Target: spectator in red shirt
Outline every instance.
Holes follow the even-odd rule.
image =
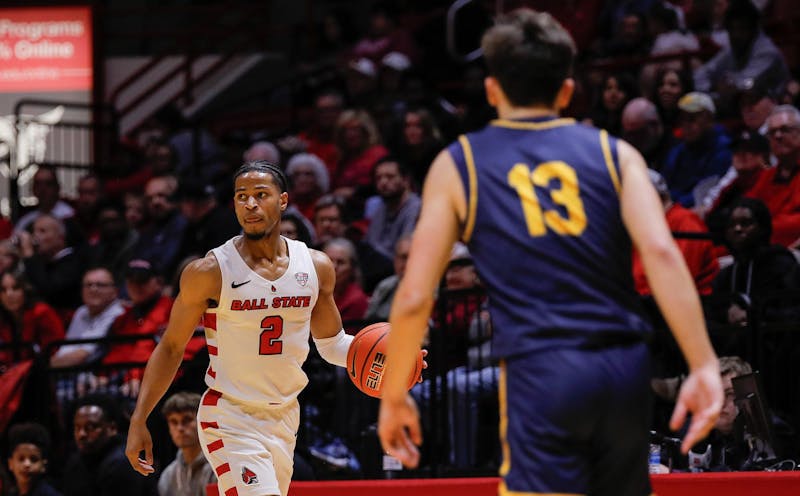
[[[125,312],[116,318],[109,329],[108,336],[140,336],[144,338],[133,342],[120,342],[112,343],[102,362],[106,365],[130,362],[146,362],[155,348],[156,339],[146,339],[147,336],[160,336],[166,328],[173,302],[171,297],[163,295],[164,281],[149,261],[141,259],[134,259],[129,262],[125,282],[131,305],[126,308]],[[128,392],[134,398],[138,392],[138,384],[143,370],[136,369],[129,372],[124,379],[129,388]]]
[[[767,134],[772,152],[778,162],[776,166],[765,171],[760,175],[759,180],[745,196],[763,201],[767,206],[772,216],[772,242],[787,247],[797,247],[800,242],[800,174],[797,174],[800,157],[800,110],[790,105],[782,105],[775,108],[767,120]]]
[[[35,296],[33,287],[22,272],[4,272],[0,278],[0,344],[31,343],[37,353],[44,352],[52,342],[65,338],[65,331],[61,319],[55,310],[45,303],[38,301]],[[0,374],[4,371],[6,367],[19,360],[32,358],[29,348],[20,348],[20,353],[16,355],[12,347],[5,347],[0,350]]]
[[[336,123],[343,109],[344,99],[341,94],[333,90],[327,90],[317,94],[314,105],[314,117],[311,126],[299,133],[298,137],[305,145],[305,151],[319,157],[325,164],[328,169],[329,175],[333,175],[336,171],[339,159],[339,151],[335,141],[335,133]]]
[[[678,238],[676,242],[685,259],[700,295],[708,295],[712,293],[712,284],[719,271],[719,265],[714,252],[714,246],[710,240],[705,240]],[[649,169],[650,178],[664,205],[668,226],[673,233],[704,233],[708,232],[702,220],[692,211],[671,200],[667,184],[661,175]],[[638,252],[634,250],[633,257],[633,270],[635,286],[638,293],[648,297],[651,293]]]

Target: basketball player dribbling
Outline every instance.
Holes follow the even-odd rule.
[[[217,474],[220,495],[286,495],[291,477],[299,416],[298,395],[308,381],[301,367],[309,350],[309,331],[321,356],[330,363],[344,367],[351,337],[346,335],[333,296],[335,277],[334,266],[326,255],[280,235],[280,219],[288,201],[286,177],[279,168],[265,161],[246,163],[234,173],[234,208],[244,232],[188,266],[181,275],[180,289],[165,333],[148,362],[128,434],[126,454],[133,468],[145,476],[153,471],[152,441],[145,421],[169,386],[181,362],[186,344],[202,317],[211,361],[206,374],[208,389],[203,396],[197,417],[198,431],[205,456]]]
[[[489,75],[484,82],[488,100],[500,117],[481,130],[461,137],[436,157],[426,179],[421,210],[404,276],[394,299],[378,431],[384,449],[410,467],[418,465],[421,436],[417,407],[406,391],[406,380],[427,327],[434,293],[452,246],[459,237],[467,243],[480,276],[488,291],[493,329],[493,355],[502,361],[499,391],[502,447],[500,495],[575,494],[643,496],[651,493],[648,472],[649,390],[649,355],[645,340],[651,329],[638,306],[631,275],[631,240],[640,252],[654,295],[687,361],[690,374],[679,395],[670,426],[678,429],[690,411],[693,416],[682,446],[683,452],[709,432],[718,416],[723,398],[717,359],[709,342],[695,286],[667,227],[662,207],[649,181],[643,159],[632,147],[600,130],[557,117],[570,100],[575,85],[569,77],[575,50],[569,34],[548,14],[521,9],[501,18],[483,37],[482,46]]]

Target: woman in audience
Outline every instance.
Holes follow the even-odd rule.
[[[607,130],[611,135],[619,136],[622,131],[621,122],[622,111],[627,103],[639,94],[635,82],[628,74],[621,73],[606,76],[601,85],[593,107],[584,122]]]
[[[651,99],[655,103],[664,126],[665,133],[673,133],[678,127],[678,119],[680,112],[678,106],[678,100],[684,95],[693,90],[693,83],[689,72],[677,70],[673,68],[666,67],[661,69],[656,73],[655,80],[655,92]]]
[[[406,164],[412,176],[414,191],[420,191],[430,165],[443,146],[443,139],[437,124],[431,112],[424,108],[417,108],[406,111],[401,120],[400,125],[395,137],[396,142],[393,146],[393,150],[398,159]]]
[[[330,180],[328,171],[323,161],[314,154],[306,153],[300,153],[293,156],[289,161],[286,167],[286,174],[290,181],[289,199],[292,205],[304,216],[310,221],[313,217],[316,201],[329,190]]]
[[[368,297],[361,286],[361,273],[355,247],[352,242],[344,238],[334,238],[324,244],[323,251],[330,258],[334,265],[336,276],[336,281],[334,291],[334,298],[343,322],[360,320],[364,317],[368,304]],[[352,335],[359,330],[357,326],[349,326],[345,324],[345,330]]]
[[[336,173],[332,179],[332,187],[335,193],[349,199],[360,188],[365,188],[371,186],[372,176],[372,170],[376,162],[387,155],[388,151],[381,143],[381,138],[374,120],[367,111],[350,109],[343,111],[337,122],[335,133],[335,139],[340,152],[340,159]]]
[[[43,302],[38,301],[33,292],[33,288],[21,272],[4,272],[0,277],[0,343],[12,345],[0,349],[0,368],[8,366],[12,363],[23,359],[32,358],[29,347],[25,346],[14,349],[14,345],[25,343],[31,344],[35,353],[43,353],[51,342],[64,339],[65,333],[63,323],[57,312],[50,306]]]

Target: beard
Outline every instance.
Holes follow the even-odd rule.
[[[253,241],[257,241],[262,239],[267,235],[266,231],[263,231],[259,232],[245,232],[243,233],[245,237],[249,240]]]

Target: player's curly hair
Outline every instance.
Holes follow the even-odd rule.
[[[288,192],[288,180],[282,169],[278,166],[265,160],[259,160],[257,161],[250,161],[245,163],[234,172],[232,180],[235,182],[238,177],[249,172],[258,172],[270,174],[273,178],[278,186],[281,192]]]

